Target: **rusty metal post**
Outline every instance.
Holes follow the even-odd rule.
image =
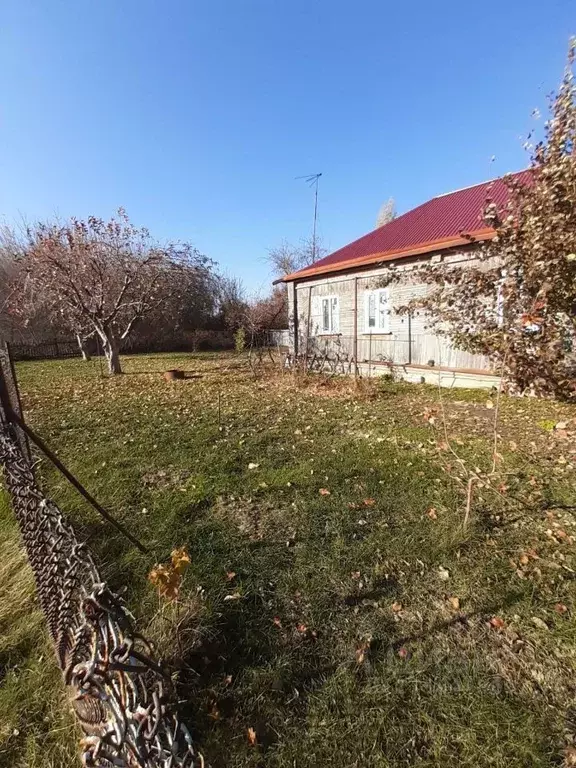
[[[9,346],[6,342],[0,340],[0,424],[9,425],[18,442],[21,451],[27,461],[29,469],[32,473],[33,466],[29,440],[35,444],[73,486],[92,506],[105,520],[111,524],[143,553],[146,554],[150,551],[120,523],[102,507],[75,477],[63,464],[44,442],[24,421],[18,387]]]
[[[17,439],[21,450],[31,466],[32,462],[30,448],[26,433],[15,423],[12,417],[13,413],[21,419],[22,415],[22,407],[9,345],[6,341],[0,340],[0,421],[6,424],[10,423]]]

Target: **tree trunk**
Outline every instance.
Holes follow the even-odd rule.
[[[108,363],[108,370],[111,376],[112,375],[122,374],[122,371],[119,354],[119,343],[113,331],[108,330],[103,333],[104,351],[105,356]]]
[[[122,371],[119,354],[119,346],[115,338],[113,338],[106,352],[108,362],[109,372],[112,375],[122,374]]]
[[[87,348],[84,340],[80,334],[76,334],[77,341],[81,354],[83,361],[91,361],[91,356]]]

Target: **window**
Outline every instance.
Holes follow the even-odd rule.
[[[321,297],[321,329],[322,333],[339,333],[339,302],[338,297],[335,296]]]
[[[502,269],[500,279],[497,284],[496,307],[496,319],[498,327],[501,328],[504,323],[504,284],[506,279],[507,273],[506,269]]]
[[[364,333],[389,333],[389,298],[388,289],[385,288],[366,291],[364,295],[365,311],[365,316]]]
[[[504,322],[504,302],[503,283],[502,279],[498,284],[497,290],[496,305],[496,319],[498,327],[501,328]]]

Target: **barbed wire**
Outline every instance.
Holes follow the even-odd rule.
[[[189,731],[178,719],[173,708],[171,681],[146,639],[134,630],[132,618],[120,597],[109,588],[102,578],[86,545],[78,541],[72,527],[55,504],[44,496],[35,480],[31,467],[14,436],[11,426],[0,418],[0,463],[34,577],[40,605],[45,617],[72,706],[85,735],[81,742],[81,755],[84,766],[131,768],[187,768],[204,763],[195,753]]]

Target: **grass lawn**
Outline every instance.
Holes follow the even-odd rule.
[[[73,521],[81,538],[88,538],[108,581],[125,595],[144,632],[154,637],[176,671],[183,712],[208,766],[282,768],[439,766],[507,767],[576,765],[574,706],[576,699],[576,439],[576,407],[461,390],[440,393],[431,387],[372,381],[326,380],[314,375],[302,383],[276,373],[254,379],[245,363],[232,355],[144,356],[125,358],[126,376],[101,379],[97,362],[65,361],[22,363],[17,368],[27,418],[89,490],[155,552],[143,557],[99,518],[43,460],[37,469],[45,487]],[[75,765],[78,735],[64,698],[6,497],[0,496],[0,765],[21,768]],[[187,546],[192,561],[178,606],[164,605],[146,578],[151,568],[180,546]],[[177,366],[197,376],[165,383],[160,372]],[[469,520],[465,523],[468,478],[473,477]],[[496,462],[493,468],[496,413]]]

